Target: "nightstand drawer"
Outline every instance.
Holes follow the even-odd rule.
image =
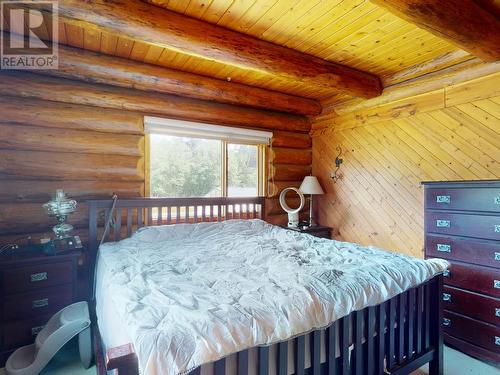
[[[5,350],[33,343],[36,336],[48,321],[52,315],[48,314],[49,315],[42,315],[35,318],[5,323],[2,326],[2,348]]]
[[[41,289],[34,292],[10,295],[6,297],[3,306],[3,317],[4,321],[14,320],[33,317],[43,314],[51,314],[56,312],[72,303],[73,299],[73,286],[70,284],[45,289]]]
[[[72,261],[65,261],[67,262],[44,263],[30,266],[7,269],[3,271],[3,294],[9,294],[27,291],[31,291],[35,289],[69,283],[73,282],[73,274],[74,270]]]
[[[495,298],[479,294],[456,288],[445,286],[443,293],[443,308],[455,312],[489,323],[497,325],[500,325],[500,299]]]

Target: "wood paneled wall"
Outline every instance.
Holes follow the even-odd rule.
[[[418,96],[337,116],[332,112],[324,114],[313,122],[313,127],[317,129],[313,138],[313,173],[319,177],[327,194],[319,198],[319,223],[335,227],[335,238],[367,245],[373,245],[423,257],[423,190],[419,182],[429,180],[472,180],[500,178],[500,72],[489,76],[450,86]],[[329,174],[335,169],[336,146],[342,147],[344,162],[341,167],[342,179],[334,184]]]
[[[0,244],[17,240],[25,240],[30,235],[35,243],[42,237],[52,234],[51,229],[56,220],[48,218],[41,205],[48,201],[57,188],[61,188],[79,202],[79,209],[67,220],[75,226],[75,230],[85,242],[87,235],[87,208],[84,200],[94,198],[109,198],[114,191],[121,197],[135,197],[145,195],[145,146],[143,116],[149,114],[112,108],[106,104],[106,96],[102,96],[101,103],[95,100],[86,105],[84,92],[74,99],[78,104],[72,103],[74,92],[64,96],[53,96],[51,102],[51,86],[47,77],[30,74],[17,74],[18,84],[11,97],[5,89],[0,100]],[[284,185],[296,185],[311,171],[311,137],[306,133],[281,130],[274,130],[273,149],[269,154],[270,171],[269,175],[271,196],[269,200],[268,216],[270,221],[282,224],[286,219],[277,205],[275,190]],[[97,98],[100,91],[109,92],[109,87],[89,84]],[[38,87],[37,91],[29,89],[34,85]],[[264,128],[259,122],[255,127]],[[114,102],[113,106],[119,106],[120,102]],[[244,107],[238,107],[238,111],[244,111]],[[43,99],[37,98],[38,93]]]

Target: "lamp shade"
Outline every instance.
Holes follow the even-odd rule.
[[[324,194],[324,192],[317,179],[315,176],[306,176],[303,181],[299,189],[302,193],[307,194]]]

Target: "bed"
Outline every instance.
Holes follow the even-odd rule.
[[[263,221],[264,198],[137,199],[117,200],[114,211],[112,200],[89,201],[89,245],[91,265],[96,269],[94,342],[98,374],[106,374],[108,370],[123,374],[266,375],[406,374],[429,362],[430,374],[442,374],[442,274],[447,262],[439,260],[424,261],[370,247],[318,238],[273,226]],[[98,238],[109,215],[113,215],[113,225],[98,253]]]

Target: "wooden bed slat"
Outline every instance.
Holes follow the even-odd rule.
[[[267,346],[263,347],[259,347],[258,354],[258,375],[268,375],[269,371],[269,348],[270,347]]]
[[[425,349],[428,349],[430,345],[430,318],[429,309],[425,309],[424,322],[425,327],[424,330],[424,345]],[[430,302],[430,287],[429,283],[426,283],[424,287],[425,303],[426,306],[429,306]]]
[[[389,302],[386,302],[379,305],[377,309],[377,365],[376,374],[383,374],[385,367],[386,348],[385,344],[386,340],[385,337],[386,337],[385,333],[386,325],[386,308]]]
[[[279,375],[288,375],[288,342],[282,342],[278,344],[278,369],[276,373]]]
[[[305,371],[305,336],[304,335],[297,337],[295,340],[295,375],[304,375]]]
[[[366,333],[366,352],[367,350],[366,357],[366,375],[374,375],[375,367],[375,334],[376,312],[376,307],[372,306],[368,308],[367,314]]]
[[[405,346],[405,326],[406,304],[406,292],[399,294],[398,303],[398,307],[397,312],[398,310],[397,323],[397,333],[396,340],[397,344],[396,348],[397,354],[397,361],[400,365],[404,360]]]
[[[364,311],[356,311],[354,314],[354,350],[353,373],[357,375],[361,375],[365,372],[362,365],[363,363],[363,347],[362,343],[363,337],[363,325]]]
[[[158,213],[157,218],[157,225],[163,225],[163,207],[158,207],[157,209]]]
[[[141,228],[143,225],[143,210],[142,208],[138,208],[137,211],[137,229]]]
[[[311,348],[311,357],[312,375],[321,375],[321,330],[316,330],[310,334],[312,342],[310,346]]]
[[[237,355],[237,371],[238,375],[248,375],[249,357],[248,349],[243,351],[239,352]]]
[[[326,329],[326,348],[327,358],[328,370],[327,375],[337,375],[336,346],[337,322],[336,322]]]
[[[423,325],[424,295],[424,289],[422,285],[421,285],[417,287],[417,333],[416,348],[416,352],[419,353],[422,351],[422,341]]]
[[[121,238],[121,228],[122,210],[117,208],[115,217],[114,234],[114,239],[115,241],[119,241]]]
[[[214,367],[214,374],[217,375],[225,375],[226,369],[226,359],[224,358],[215,362]]]
[[[147,210],[147,225],[149,226],[153,225],[153,218],[152,211],[152,207],[148,207]]]
[[[349,350],[350,328],[350,315],[343,317],[340,321],[339,333],[340,357],[340,375],[350,375],[349,354]]]
[[[395,328],[397,308],[397,298],[394,298],[389,301],[388,320],[388,325],[387,329],[388,333],[388,356],[387,361],[389,369],[390,368],[394,367],[395,363]]]
[[[407,329],[406,338],[407,336],[406,355],[407,359],[411,359],[413,356],[414,347],[415,339],[415,316],[416,312],[415,307],[415,288],[409,289],[408,295],[407,308],[408,314],[407,325]]]
[[[132,210],[131,208],[127,208],[127,237],[130,237],[132,234]]]
[[[172,207],[166,207],[166,224],[169,225],[171,224],[171,213]]]

